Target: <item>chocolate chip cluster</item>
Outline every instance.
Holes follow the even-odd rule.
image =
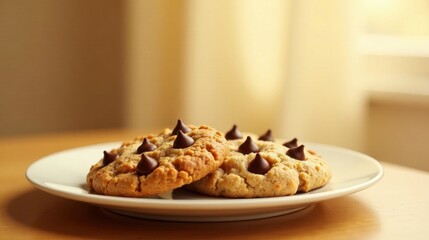
[[[254,142],[250,136],[247,136],[245,141],[239,146],[238,151],[239,152],[246,155],[250,153],[257,153],[254,159],[249,163],[248,170],[249,171],[256,174],[264,174],[268,172],[271,167],[268,161],[263,158],[259,153],[259,149],[258,145]],[[298,142],[297,138],[293,138],[293,139],[282,144],[284,146],[288,148],[285,154],[294,159],[303,161],[306,159],[304,149],[304,145],[298,146]],[[229,140],[243,139],[243,135],[238,128],[237,125],[233,125],[232,129],[225,134],[225,139]],[[259,136],[258,140],[265,141],[270,141],[274,142],[275,140],[272,135],[272,131],[270,129],[260,136]]]
[[[144,138],[140,146],[136,149],[136,154],[141,154],[141,158],[137,166],[137,174],[140,176],[144,175],[145,176],[151,173],[158,165],[157,160],[153,158],[146,155],[145,152],[153,151],[158,147],[155,145],[148,141],[147,138]],[[194,143],[194,139],[186,134],[192,130],[184,124],[180,119],[176,125],[171,134],[173,135],[177,135],[173,143],[173,148],[180,149],[186,148],[190,146]],[[115,160],[118,156],[117,154],[104,151],[103,166],[106,166]]]

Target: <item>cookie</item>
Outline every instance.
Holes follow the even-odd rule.
[[[226,140],[222,133],[208,126],[186,126],[179,120],[174,130],[166,129],[156,135],[152,134],[138,137],[128,142],[123,143],[121,147],[104,153],[104,158],[91,167],[87,177],[87,183],[90,189],[96,193],[106,195],[132,197],[143,197],[157,195],[195,181],[214,171],[221,165],[229,151]]]
[[[237,198],[270,197],[292,195],[298,192],[306,192],[323,186],[331,179],[331,173],[327,165],[322,158],[312,151],[307,150],[303,145],[297,147],[297,139],[282,144],[274,140],[270,129],[264,134],[257,138],[255,134],[242,134],[235,125],[232,130],[225,134],[230,151],[220,168],[200,180],[188,185],[187,188],[193,191],[207,195]]]

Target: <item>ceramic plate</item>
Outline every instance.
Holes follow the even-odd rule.
[[[115,212],[131,216],[151,219],[175,221],[198,221],[205,222],[246,220],[263,218],[287,214],[301,210],[318,202],[351,194],[369,187],[379,181],[383,175],[382,167],[377,160],[358,152],[342,148],[318,144],[305,144],[308,148],[316,151],[322,156],[332,169],[333,177],[329,184],[322,188],[307,193],[303,193],[291,196],[266,198],[242,199],[235,199],[208,197],[179,189],[163,196],[148,198],[132,198],[105,196],[89,193],[86,183],[86,175],[91,165],[101,159],[103,150],[108,150],[119,147],[120,143],[107,143],[82,147],[59,152],[45,157],[35,162],[27,169],[26,177],[35,187],[54,195],[65,198],[97,205]]]

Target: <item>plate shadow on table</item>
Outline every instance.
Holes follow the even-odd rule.
[[[296,213],[264,219],[247,221],[210,223],[187,223],[158,221],[139,219],[123,216],[88,204],[65,199],[47,194],[39,190],[33,189],[11,198],[7,205],[7,212],[10,218],[25,227],[73,237],[84,237],[94,239],[126,239],[130,237],[136,237],[148,239],[180,239],[184,238],[225,239],[242,237],[245,231],[247,239],[259,239],[267,236],[268,231],[270,236],[298,236],[305,233],[311,228],[311,232],[320,236],[327,235],[333,229],[341,229],[342,234],[347,235],[347,224],[358,225],[366,234],[376,232],[379,225],[377,217],[373,210],[357,199],[352,195],[319,203]]]

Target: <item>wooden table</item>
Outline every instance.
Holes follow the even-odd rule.
[[[53,196],[36,189],[28,183],[25,177],[26,168],[34,161],[48,154],[65,149],[96,143],[125,140],[143,132],[138,132],[119,130],[102,130],[70,133],[0,138],[0,174],[1,178],[0,199],[0,239],[162,239],[315,239],[388,239],[426,239],[429,235],[429,173],[382,162],[386,174],[380,182],[370,188],[348,196],[322,202],[313,207],[295,214],[259,220],[223,223],[188,223],[153,221],[130,218],[110,213],[94,206]]]

